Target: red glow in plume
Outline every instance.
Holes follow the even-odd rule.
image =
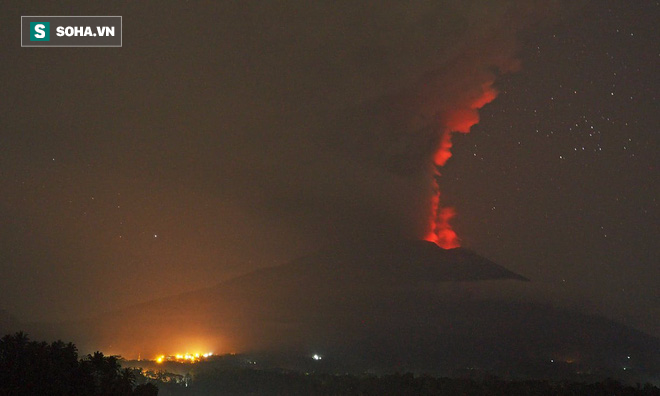
[[[471,127],[479,122],[478,109],[495,99],[498,93],[492,86],[492,81],[483,84],[481,89],[471,101],[449,111],[445,114],[441,121],[443,128],[442,136],[434,158],[435,165],[439,167],[443,166],[452,155],[451,150],[452,145],[451,138],[454,132],[468,133]],[[431,202],[430,232],[425,239],[432,242],[445,249],[452,249],[460,246],[460,240],[451,226],[450,221],[456,214],[454,208],[440,206],[440,191],[436,183],[436,191]]]

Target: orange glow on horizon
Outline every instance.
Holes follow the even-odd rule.
[[[451,150],[453,145],[451,139],[454,132],[469,133],[471,127],[479,122],[478,110],[495,99],[499,93],[492,87],[493,80],[483,84],[479,93],[468,103],[461,107],[457,107],[445,114],[441,119],[443,130],[439,145],[434,156],[435,166],[442,167],[452,155]],[[440,206],[440,195],[439,188],[436,182],[436,192],[431,201],[430,231],[425,240],[435,243],[442,248],[449,249],[460,247],[460,240],[450,224],[450,220],[456,215],[454,208]]]
[[[189,363],[195,363],[209,358],[213,356],[213,352],[208,352],[204,353],[191,353],[168,355],[160,355],[153,359],[155,362],[160,364],[166,361],[168,362]]]

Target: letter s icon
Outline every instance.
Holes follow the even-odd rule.
[[[50,41],[50,22],[30,22],[30,33],[29,37],[30,41]]]
[[[35,32],[35,38],[41,39],[45,38],[45,33],[44,28],[45,30],[45,25],[41,24],[37,24],[34,28]]]

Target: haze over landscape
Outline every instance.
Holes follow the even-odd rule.
[[[219,353],[290,352],[341,356],[347,368],[446,372],[478,363],[482,369],[513,367],[537,376],[552,369],[520,362],[553,360],[615,370],[636,366],[646,378],[660,378],[660,279],[657,74],[660,51],[657,24],[660,8],[657,2],[592,1],[532,1],[306,2],[297,0],[277,3],[219,2],[118,2],[6,2],[1,5],[3,59],[0,74],[5,99],[0,109],[0,219],[0,331],[24,330],[51,339],[67,337],[86,352],[98,350],[135,359],[197,350]],[[21,48],[16,41],[21,15],[122,15],[122,48]]]

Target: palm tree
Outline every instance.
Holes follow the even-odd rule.
[[[128,389],[132,389],[135,384],[136,380],[136,377],[134,369],[130,368],[125,368],[120,371],[120,380],[122,384],[128,387]]]

